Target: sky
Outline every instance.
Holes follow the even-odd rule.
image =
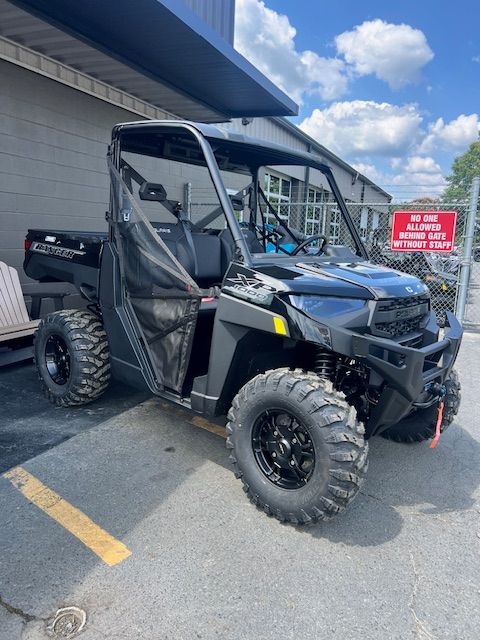
[[[235,31],[235,47],[249,60],[299,104],[299,115],[292,120],[312,137],[344,159],[399,200],[440,194],[445,186],[445,176],[450,174],[453,159],[467,150],[469,145],[480,137],[480,3],[472,0],[406,0],[395,2],[373,0],[332,2],[321,0],[236,0]]]

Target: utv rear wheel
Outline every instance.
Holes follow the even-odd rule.
[[[82,310],[66,310],[50,314],[41,322],[35,334],[34,355],[38,374],[46,397],[54,404],[61,406],[74,406],[88,403],[100,397],[107,388],[110,377],[109,355],[107,338],[100,319],[90,312]]]
[[[435,430],[438,414],[438,405],[435,404],[430,407],[423,409],[419,409],[396,424],[381,433],[381,436],[387,439],[403,443],[410,443],[421,442],[432,438],[435,434]],[[442,434],[453,421],[458,412],[461,398],[460,389],[460,384],[457,372],[452,370],[444,383],[446,388],[446,394],[444,398],[444,407],[441,428]]]
[[[302,525],[328,519],[343,511],[356,495],[362,482],[368,466],[367,458],[368,446],[363,437],[364,429],[356,420],[354,409],[348,405],[342,394],[333,390],[332,384],[314,374],[298,370],[278,369],[257,376],[243,387],[233,401],[229,414],[227,446],[231,453],[230,459],[234,466],[236,477],[240,478],[250,500],[267,514],[283,521]]]

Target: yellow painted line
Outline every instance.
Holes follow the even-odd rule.
[[[227,437],[226,433],[225,428],[222,427],[203,418],[199,416],[195,416],[190,420],[190,424],[203,429],[211,432],[224,438]]]
[[[227,436],[225,428],[219,425],[209,421],[201,416],[195,415],[192,418],[192,413],[187,409],[175,406],[162,401],[161,405],[163,409],[172,415],[178,416],[190,424],[208,431],[226,439]]]
[[[21,467],[16,467],[2,475],[31,502],[78,539],[105,562],[108,566],[113,566],[121,562],[130,556],[132,552],[121,542],[97,525],[86,515]]]

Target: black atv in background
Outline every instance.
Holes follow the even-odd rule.
[[[38,281],[72,281],[88,302],[88,310],[57,311],[43,319],[35,338],[35,356],[40,379],[49,400],[60,406],[77,406],[100,397],[112,376],[180,404],[206,416],[227,415],[227,446],[234,469],[251,501],[266,513],[284,521],[302,524],[327,519],[344,510],[357,493],[367,470],[368,439],[376,435],[403,442],[422,441],[439,435],[453,420],[459,408],[459,381],[453,369],[463,330],[453,314],[446,312],[446,333],[441,340],[427,285],[419,279],[370,262],[329,167],[314,156],[230,133],[208,125],[174,121],[145,121],[115,126],[108,155],[112,189],[107,233],[30,229],[26,239],[25,273]],[[267,200],[261,188],[265,167],[286,171],[306,166],[325,177],[341,211],[341,244],[333,244],[328,236],[317,234],[303,240]],[[180,202],[183,185],[188,181],[200,186],[204,202],[185,213]],[[240,225],[228,194],[235,191],[245,225]],[[269,243],[282,241],[282,250],[266,252]],[[294,248],[288,251],[283,247],[288,236]],[[272,232],[272,225],[282,225],[281,233]]]

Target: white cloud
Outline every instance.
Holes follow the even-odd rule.
[[[389,176],[381,170],[372,162],[363,162],[353,161],[351,164],[358,172],[372,181],[379,185],[388,184],[392,183],[391,176]]]
[[[407,172],[415,173],[430,174],[441,173],[441,169],[439,165],[432,157],[413,156],[408,158],[405,168]]]
[[[473,56],[472,59],[473,62],[478,63],[480,64],[480,55],[475,55],[477,56]]]
[[[412,156],[404,160],[396,158],[395,167],[395,172],[382,171],[372,162],[353,162],[351,166],[377,184],[385,188],[387,192],[394,194],[399,199],[404,198],[408,199],[423,195],[437,196],[443,189],[446,183],[441,168],[435,160],[429,157]]]
[[[437,173],[421,172],[410,172],[406,169],[403,173],[395,175],[392,179],[392,184],[399,186],[423,186],[434,187],[441,189],[446,183],[444,178],[441,172]]]
[[[419,153],[431,153],[435,150],[439,150],[456,151],[463,150],[470,144],[478,139],[480,128],[479,115],[475,113],[468,115],[461,115],[447,123],[444,122],[443,118],[439,118],[428,126],[428,130],[426,135],[419,148]]]
[[[446,185],[445,179],[441,172],[434,172],[410,171],[407,164],[401,173],[394,175],[388,182],[392,185],[389,189],[390,192],[394,193],[397,199],[409,199],[424,195],[434,197],[439,196],[442,192]]]
[[[312,51],[298,51],[295,46],[296,29],[290,24],[288,17],[269,9],[262,0],[237,0],[236,6],[235,43],[236,49],[269,78],[291,96],[296,102],[302,102],[302,95],[306,93],[317,94],[323,99],[330,100],[337,98],[347,91],[348,77],[345,71],[345,63],[339,59],[322,57]]]
[[[324,100],[336,100],[347,92],[349,83],[354,76],[373,74],[396,89],[419,79],[421,68],[434,57],[422,31],[405,24],[395,25],[379,19],[368,21],[335,37],[338,57],[323,57],[310,50],[301,51],[296,48],[296,32],[287,15],[283,15],[267,7],[264,0],[237,0],[235,19],[235,47],[261,71],[300,104],[305,94],[317,94]]]
[[[375,20],[367,21],[356,27],[337,36],[335,41],[338,52],[343,55],[347,63],[351,64],[357,74],[364,75],[373,74],[380,79],[385,81],[394,89],[399,89],[407,84],[417,82],[420,78],[420,72],[423,66],[433,59],[434,55],[428,44],[423,32],[408,25],[404,24],[395,25],[376,18]]]
[[[414,104],[401,106],[371,101],[354,100],[334,103],[324,109],[315,109],[300,125],[301,129],[325,146],[342,156],[357,159],[363,156],[375,155],[380,156],[402,156],[419,138],[422,118]]]

